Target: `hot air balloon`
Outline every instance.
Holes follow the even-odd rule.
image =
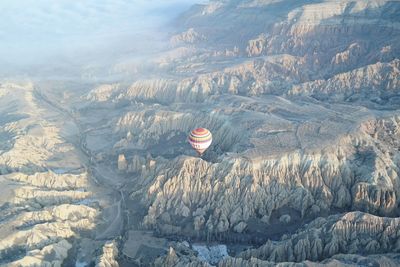
[[[192,147],[196,150],[200,157],[204,153],[207,148],[211,145],[212,141],[212,136],[211,132],[207,129],[203,128],[198,128],[190,132],[188,140]]]

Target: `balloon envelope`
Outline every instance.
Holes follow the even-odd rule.
[[[189,135],[189,139],[188,140],[192,147],[201,155],[202,155],[207,148],[211,145],[212,141],[212,136],[211,132],[207,129],[203,128],[198,128],[196,129],[191,131]]]

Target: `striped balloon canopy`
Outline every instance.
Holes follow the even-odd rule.
[[[207,129],[203,128],[199,128],[195,129],[190,132],[188,140],[191,145],[198,153],[201,156],[210,145],[211,145],[212,141],[212,136],[211,132]]]

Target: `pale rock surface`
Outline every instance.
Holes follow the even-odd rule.
[[[121,171],[126,171],[128,167],[128,164],[124,154],[120,154],[118,157],[117,166],[118,166],[118,170]]]
[[[192,44],[197,42],[202,41],[205,39],[205,36],[200,34],[197,32],[192,28],[190,28],[185,32],[179,33],[181,34],[176,35],[171,38],[171,43],[173,46],[177,46],[183,43]]]
[[[0,135],[1,142],[9,142],[0,152],[1,173],[0,178],[1,193],[7,192],[8,197],[0,198],[0,266],[63,266],[68,259],[70,250],[73,246],[70,241],[79,236],[81,232],[90,231],[96,227],[95,221],[99,214],[98,209],[82,204],[93,197],[89,180],[89,174],[83,170],[75,145],[67,141],[68,135],[75,130],[67,124],[63,125],[61,116],[48,104],[47,100],[38,92],[33,84],[17,84],[8,83],[0,85],[1,96],[0,101],[0,108],[2,115],[1,126],[7,131],[9,135]],[[12,140],[8,139],[11,135]]]
[[[118,267],[119,265],[117,261],[116,262],[116,258],[118,255],[118,251],[117,244],[114,242],[107,242],[103,247],[102,253],[99,257],[96,263],[96,267]]]
[[[311,211],[351,207],[376,214],[392,214],[398,204],[397,172],[399,167],[395,155],[399,144],[396,140],[399,132],[390,130],[398,127],[400,121],[398,116],[379,121],[369,121],[362,124],[359,131],[320,152],[304,153],[294,152],[274,159],[259,161],[249,160],[239,157],[225,158],[223,162],[213,163],[190,157],[181,157],[172,162],[164,163],[164,168],[157,169],[153,181],[144,197],[149,205],[148,215],[145,217],[144,224],[151,226],[162,220],[161,215],[168,211],[173,221],[178,221],[182,217],[189,217],[193,222],[193,229],[209,231],[213,233],[228,231],[239,223],[246,222],[255,215],[261,219],[265,216],[270,216],[275,211],[291,208],[297,210],[302,218]],[[371,160],[371,169],[359,164],[360,161]],[[371,147],[371,151],[359,149],[360,142],[366,147]],[[385,145],[389,138],[394,138],[390,146]],[[290,217],[281,219],[289,224]],[[382,145],[376,146],[380,141]]]
[[[100,86],[99,86],[94,89],[90,91],[86,98],[87,100],[92,101],[104,102],[108,100],[119,87],[119,84],[105,84]]]
[[[61,240],[60,242],[44,247],[40,250],[32,250],[28,255],[17,261],[11,263],[6,266],[15,267],[25,266],[28,267],[61,267],[63,262],[68,256],[68,250],[72,248],[71,244],[65,240]],[[46,261],[50,259],[52,261]]]

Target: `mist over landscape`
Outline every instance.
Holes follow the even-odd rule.
[[[210,1],[168,0],[101,0],[97,1],[3,0],[0,6],[0,266],[77,266],[121,267],[130,266],[177,267],[356,266],[400,266],[400,1],[381,0],[216,0]]]
[[[2,16],[0,18],[0,56],[3,75],[8,72],[12,74],[31,73],[39,75],[33,71],[38,66],[47,70],[59,69],[57,75],[62,75],[62,71],[71,72],[70,68],[78,68],[99,62],[103,65],[109,65],[114,63],[122,57],[132,57],[145,54],[150,54],[166,47],[168,39],[167,35],[171,30],[171,21],[182,12],[197,2],[189,0],[155,1],[143,1],[139,0],[131,1],[120,0],[114,1],[103,0],[97,1],[72,1],[62,0],[54,1],[42,0],[36,1],[30,0],[16,1],[6,0],[1,3]]]

